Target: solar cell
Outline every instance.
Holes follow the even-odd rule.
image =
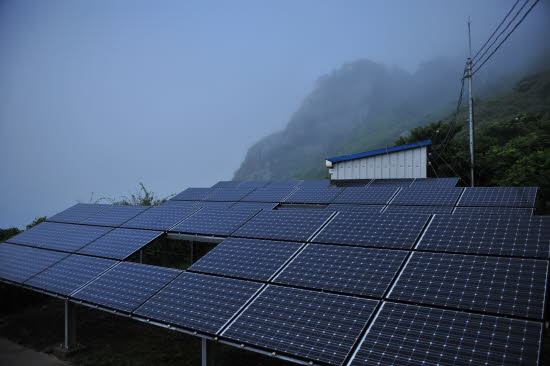
[[[358,180],[350,179],[342,179],[340,180],[331,180],[330,183],[331,186],[340,187],[364,187],[370,183],[372,179],[362,179]]]
[[[272,211],[262,211],[235,232],[233,236],[253,238],[281,240],[299,241],[303,242],[307,240],[330,218],[333,213],[319,210],[305,211],[307,210],[276,210]]]
[[[253,295],[257,293],[262,285],[258,283],[247,281],[186,272],[178,277],[134,312],[136,314],[150,319],[192,330],[216,335],[226,323],[240,310]]]
[[[378,302],[374,300],[353,297],[270,285],[236,318],[222,334],[225,338],[279,352],[300,357],[307,360],[324,362],[334,365],[341,365],[344,361],[374,310]]]
[[[124,260],[163,234],[163,232],[159,231],[132,229],[117,228],[84,247],[78,251],[79,254],[83,254],[111,258],[120,260]]]
[[[171,198],[171,200],[192,201],[198,201],[206,199],[209,195],[216,191],[216,188],[188,188],[175,196]]]
[[[214,192],[205,199],[208,201],[231,201],[235,202],[240,200],[254,190],[253,188],[222,188],[224,189],[219,189]]]
[[[241,188],[261,188],[266,186],[269,182],[267,181],[243,181],[236,187]]]
[[[395,187],[378,186],[380,187],[351,187],[345,188],[343,192],[338,197],[333,200],[333,203],[348,204],[387,204],[397,191],[399,189]]]
[[[242,201],[259,202],[281,202],[292,193],[296,188],[264,188],[258,189],[252,192],[242,199]]]
[[[0,279],[22,283],[37,274],[41,272],[55,263],[66,257],[68,254],[64,253],[4,243],[0,244],[2,256],[0,258]]]
[[[327,204],[331,202],[342,192],[342,188],[337,188],[333,187],[329,188],[318,188],[300,187],[288,197],[283,201],[286,203],[314,203]]]
[[[302,287],[375,297],[382,297],[385,291],[396,274],[407,255],[407,251],[401,251],[355,247],[309,244],[298,256],[294,258],[274,280],[273,282]]]
[[[456,206],[486,206],[519,207],[534,207],[538,188],[536,187],[466,187],[464,193]]]
[[[136,309],[176,277],[182,271],[170,268],[160,267],[130,262],[121,262],[113,267],[78,291],[71,297],[93,304],[103,306],[113,309],[130,313]]]
[[[47,222],[43,222],[29,229],[28,229],[17,235],[8,239],[7,238],[7,242],[27,245],[39,247],[41,245],[46,241],[74,226],[75,225],[68,224]]]
[[[24,283],[27,285],[54,293],[62,295],[68,296],[98,276],[106,270],[118,262],[113,260],[77,255],[71,255],[28,280]]]
[[[454,206],[461,194],[463,189],[462,187],[412,187],[408,188],[402,188],[391,202],[392,205],[421,205],[425,206],[429,205],[450,206]]]
[[[460,178],[452,177],[447,178],[416,178],[410,187],[454,187],[459,183]]]
[[[41,246],[43,248],[68,252],[75,252],[114,229],[107,227],[94,226],[80,225],[74,225],[74,226],[66,230],[54,237],[44,242]]]
[[[414,179],[414,178],[408,179],[410,178],[404,178],[402,179],[375,179],[368,185],[369,187],[376,186],[384,186],[403,187],[408,187],[413,183]]]
[[[401,249],[408,249],[412,248],[420,234],[429,217],[427,214],[365,214],[361,212],[341,211],[320,232],[312,241],[319,243],[356,245],[360,246],[392,248]]]
[[[190,207],[174,205],[165,205],[161,206],[153,207],[139,215],[122,225],[122,227],[129,228],[161,230],[166,231],[197,211],[200,207]]]
[[[213,188],[235,188],[242,182],[240,181],[221,181],[210,187]]]
[[[381,213],[381,212],[385,206],[383,205],[365,205],[343,204],[333,204],[328,205],[328,210],[343,211],[359,211],[359,212],[375,214],[376,213]]]
[[[47,221],[54,222],[72,223],[76,224],[80,223],[86,219],[107,208],[112,205],[104,204],[79,203],[47,219]]]
[[[107,226],[115,227],[119,226],[141,213],[150,208],[150,206],[119,205],[113,205],[109,207],[82,221],[82,224],[92,225]]]
[[[450,206],[406,206],[388,205],[384,213],[388,213],[411,214],[418,213],[429,214],[450,214],[454,208]]]
[[[413,253],[390,293],[388,298],[404,301],[498,314],[542,319],[546,285],[548,261],[524,259],[437,253],[426,253],[416,252]]]
[[[536,216],[522,216],[474,215],[470,216],[452,214],[454,215],[435,215],[426,230],[416,249],[443,252],[486,254],[538,258],[549,258],[550,226],[550,217]]]
[[[366,365],[399,365],[403,364],[432,365],[456,365],[460,364],[477,365],[537,365],[540,349],[541,323],[500,317],[387,302],[384,303],[349,364],[353,366]]]
[[[525,216],[529,216],[533,214],[533,208],[503,207],[455,207],[453,213],[453,214],[476,215],[504,215]]]
[[[240,209],[242,210],[230,209],[205,208],[180,223],[171,229],[172,232],[199,234],[228,236],[257,214],[259,210]]]
[[[209,252],[209,253],[189,268],[189,270],[255,280],[265,281],[269,280],[282,265],[303,245],[301,243],[281,242],[265,240],[234,238],[228,238]]]
[[[260,209],[270,210],[274,209],[278,204],[277,203],[257,202],[237,202],[231,206],[229,207],[232,209],[255,209],[262,210]]]

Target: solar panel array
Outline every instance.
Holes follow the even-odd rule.
[[[22,245],[0,244],[0,279],[69,297],[74,300],[189,331],[308,362],[337,365],[414,364],[536,364],[539,358],[550,253],[550,218],[526,215],[457,213],[462,207],[453,208],[463,189],[454,187],[456,180],[418,180],[409,180],[410,188],[398,187],[408,182],[371,182],[368,187],[328,188],[330,181],[258,182],[224,182],[214,189],[220,201],[203,201],[230,205],[224,209],[202,208],[200,199],[173,201],[160,207],[148,208],[118,228],[114,220],[103,226],[61,224],[47,222],[9,240]],[[169,230],[187,233],[230,236],[186,271],[93,257],[100,256],[121,260]],[[265,203],[235,199],[237,191],[268,195],[269,187],[301,187],[305,191],[337,190],[345,203],[310,202],[321,210],[307,209],[308,205],[292,210],[271,210],[272,206],[252,206],[256,210],[244,210],[236,206]],[[110,205],[83,219],[92,208],[83,207],[59,217],[69,222],[122,216],[110,213]],[[371,204],[380,198],[364,193],[369,189],[392,193],[393,201]],[[77,254],[40,249],[49,242],[52,248],[74,251],[83,243]],[[498,203],[510,204],[497,193]]]
[[[387,204],[399,189],[392,187],[381,186],[379,187],[348,187],[335,199],[332,202],[336,204]]]
[[[463,195],[457,205],[460,206],[488,206],[511,207],[534,207],[538,188],[536,187],[466,187]]]
[[[330,203],[342,192],[342,188],[333,187],[329,188],[322,188],[300,187],[283,201],[286,203],[317,203],[326,204]]]
[[[111,205],[105,204],[91,204],[79,203],[47,219],[47,221],[55,222],[68,223],[73,223],[78,224],[105,209],[111,207]]]
[[[515,215],[528,216],[533,215],[533,208],[504,207],[455,207],[452,212],[453,214],[474,215]]]
[[[214,188],[188,188],[175,196],[171,198],[171,200],[190,201],[198,201],[206,199],[210,195],[217,190]]]
[[[142,206],[120,205],[113,205],[109,207],[102,210],[81,222],[82,224],[93,225],[117,227],[121,225],[150,208],[150,206]]]
[[[296,189],[292,187],[288,187],[286,188],[264,188],[258,189],[252,192],[243,198],[242,201],[259,202],[282,202]]]

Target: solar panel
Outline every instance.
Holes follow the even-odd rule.
[[[378,302],[373,300],[292,288],[288,288],[270,285],[237,317],[223,333],[223,337],[243,343],[261,347],[269,350],[300,357],[306,360],[325,362],[330,364],[341,365],[352,348],[368,320],[371,316]]]
[[[534,207],[538,189],[537,187],[466,187],[463,195],[457,205],[460,206],[486,206],[519,207]]]
[[[154,320],[195,331],[203,332],[216,335],[226,323],[240,310],[253,295],[257,293],[262,285],[254,282],[186,272],[179,276],[167,286],[136,310],[135,314]]]
[[[208,201],[231,201],[235,202],[240,200],[254,190],[253,188],[222,188],[224,189],[219,189],[214,192],[205,199]]]
[[[4,243],[0,245],[2,255],[0,258],[0,279],[22,283],[64,258],[69,254],[64,253]]]
[[[370,183],[372,179],[362,179],[358,180],[350,179],[341,179],[339,180],[331,180],[330,183],[331,186],[340,187],[364,187]]]
[[[349,365],[355,366],[388,364],[389,365],[413,364],[418,365],[455,365],[459,364],[480,365],[537,365],[539,355],[542,323],[527,321],[418,306],[385,302],[361,342]]]
[[[383,205],[365,205],[343,204],[333,204],[328,205],[328,210],[341,211],[357,211],[365,213],[369,213],[373,214],[377,213],[381,213],[381,212],[385,206]]]
[[[74,226],[64,231],[58,235],[44,242],[41,246],[43,248],[68,252],[75,252],[114,229],[107,227],[94,226],[80,225],[74,225]]]
[[[104,204],[79,203],[47,219],[47,221],[54,222],[73,223],[77,224],[92,216],[101,211],[111,206],[112,205]]]
[[[201,201],[196,204],[196,207],[211,208],[216,208],[220,209],[225,208],[229,208],[233,206],[236,202],[230,201],[224,202],[226,201]]]
[[[171,198],[171,200],[192,201],[198,201],[206,199],[210,195],[217,190],[214,188],[188,188],[175,196]]]
[[[75,225],[68,224],[47,222],[43,222],[29,229],[28,229],[17,235],[8,239],[7,238],[7,242],[26,245],[35,246],[39,246],[48,240],[52,238],[66,230],[73,227]]]
[[[240,227],[257,214],[260,210],[239,210],[225,209],[205,208],[173,227],[170,231],[174,232],[211,235],[218,235],[227,236],[231,234]]]
[[[525,216],[529,216],[533,214],[533,208],[503,207],[455,207],[453,213],[453,214],[474,215],[504,215]]]
[[[416,178],[410,187],[454,187],[459,183],[460,178],[452,177],[447,178]]]
[[[132,229],[117,228],[84,247],[78,251],[79,254],[83,254],[111,258],[120,260],[124,260],[163,234],[163,232],[159,231]]]
[[[271,181],[264,187],[267,188],[285,188],[289,187],[294,188],[301,184],[302,180],[274,180],[276,181]]]
[[[333,212],[327,212],[319,210],[305,211],[307,210],[275,210],[273,211],[262,211],[234,233],[233,236],[253,238],[281,240],[299,241],[303,242],[307,240],[329,219]]]
[[[351,187],[345,188],[343,192],[335,199],[334,198],[333,203],[348,204],[387,204],[397,191],[398,188],[392,187],[381,186],[379,187]]]
[[[384,213],[410,214],[418,213],[429,214],[450,214],[454,208],[450,206],[406,206],[388,205]]]
[[[423,214],[366,214],[359,212],[342,211],[335,216],[328,225],[324,227],[318,235],[312,239],[312,242],[334,244],[343,244],[373,247],[378,247],[402,249],[410,249],[416,241],[429,217],[429,215]]]
[[[242,201],[259,202],[281,202],[293,192],[295,188],[262,188],[254,191],[242,199]]]
[[[149,229],[166,231],[197,211],[200,207],[185,207],[174,205],[165,205],[154,207],[146,211],[121,226],[126,228]]]
[[[430,223],[418,245],[417,249],[444,252],[486,254],[538,258],[549,258],[550,226],[550,217],[536,216],[519,216],[475,215],[469,216],[452,214],[454,215],[436,215]]]
[[[277,206],[278,205],[277,203],[257,202],[237,202],[231,206],[229,207],[232,209],[256,209],[260,210],[263,209],[267,210],[271,210]]]
[[[265,187],[269,182],[267,181],[243,181],[236,187],[241,188],[255,188],[253,189]]]
[[[192,271],[203,272],[247,279],[266,281],[270,279],[275,273],[302,245],[301,243],[281,242],[265,240],[234,238],[228,238],[209,252],[209,253],[189,268]]]
[[[408,187],[413,183],[414,179],[415,178],[403,178],[401,179],[375,179],[368,185],[369,187],[376,186],[383,186],[402,187]]]
[[[92,225],[107,226],[116,227],[121,225],[141,213],[150,208],[150,206],[117,205],[113,205],[103,210],[83,221],[82,220],[82,224]]]
[[[240,181],[221,181],[210,187],[213,188],[235,188],[242,182]]]
[[[109,268],[118,262],[113,260],[77,255],[71,255],[28,280],[24,284],[37,288],[58,294],[68,296],[101,274]]]
[[[463,189],[462,187],[412,187],[408,188],[402,188],[391,202],[392,205],[430,205],[451,206],[455,205],[461,194]]]
[[[169,200],[167,201],[158,207],[178,207],[195,208],[202,207],[197,204],[207,201],[183,201]],[[225,202],[220,202],[223,203]]]
[[[546,278],[548,266],[548,261],[525,259],[494,257],[437,253],[425,253],[415,252],[411,257],[389,295],[390,299],[490,313],[542,319],[546,285]]]
[[[299,186],[301,188],[327,188],[330,186],[330,182],[332,182],[328,179],[322,179],[320,180],[302,180]]]
[[[385,291],[396,274],[407,255],[405,251],[326,245],[309,244],[298,256],[293,259],[273,281],[287,285],[375,297],[382,297]]]
[[[315,188],[301,187],[284,200],[285,203],[316,203],[327,204],[331,202],[342,192],[342,188]]]
[[[121,262],[109,270],[77,292],[71,297],[93,304],[107,307],[112,309],[130,313],[136,309],[175,278],[182,271],[170,268],[160,267],[130,262]]]

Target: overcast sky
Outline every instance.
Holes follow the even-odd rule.
[[[282,128],[318,77],[360,57],[401,66],[412,73],[419,63],[437,56],[466,57],[466,18],[471,14],[475,49],[480,46],[513,4],[514,0],[472,1],[322,1],[188,1],[53,1],[0,0],[0,126],[1,192],[0,227],[23,226],[38,216],[51,215],[79,201],[84,202],[103,196],[114,197],[134,192],[139,181],[163,197],[191,186],[210,186],[220,180],[230,179],[242,160],[248,147],[261,137]],[[537,32],[548,19],[548,7],[544,3],[530,15],[517,33]]]

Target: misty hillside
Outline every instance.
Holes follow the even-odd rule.
[[[311,94],[307,96],[293,116],[284,130],[263,138],[250,148],[244,160],[234,176],[234,180],[307,179],[325,177],[327,173],[323,162],[328,157],[365,151],[393,144],[398,137],[407,135],[412,128],[432,123],[450,114],[458,97],[459,81],[462,75],[462,67],[445,59],[437,59],[421,65],[415,73],[411,74],[395,66],[389,67],[367,60],[362,60],[346,65],[318,80]],[[496,77],[495,73],[490,80],[476,79],[476,95],[483,98],[500,90],[509,90],[520,73],[507,71]]]

